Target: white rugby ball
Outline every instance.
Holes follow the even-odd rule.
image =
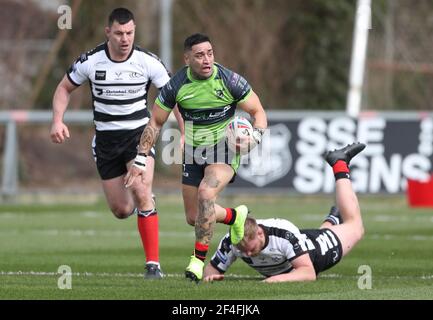
[[[250,122],[246,118],[239,116],[235,116],[228,124],[226,128],[226,134],[227,144],[230,149],[231,150],[242,155],[247,154],[250,150],[250,143],[252,139],[253,128]],[[236,145],[239,144],[239,147]]]

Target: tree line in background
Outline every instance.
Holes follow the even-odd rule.
[[[269,109],[313,110],[322,109],[344,110],[346,101],[356,3],[351,0],[328,1],[314,0],[303,1],[267,0],[173,0],[173,72],[183,65],[182,51],[184,38],[193,33],[201,32],[209,35],[214,44],[216,61],[243,75],[251,84],[260,97],[264,106]],[[12,86],[21,93],[16,96],[0,94],[0,109],[27,108],[49,109],[55,87],[72,61],[81,53],[90,49],[104,40],[104,30],[109,12],[115,7],[125,6],[134,12],[137,22],[137,44],[159,55],[159,0],[126,0],[82,1],[70,31],[60,31],[56,28],[58,15],[41,11],[37,6],[25,4],[21,1],[1,0],[9,5],[0,13],[3,23],[15,25],[7,34],[0,29],[0,36],[17,42],[21,40],[54,38],[61,32],[68,32],[40,92],[33,101],[29,100],[34,82],[38,77],[38,68],[44,61],[44,52],[31,50],[18,54],[5,50],[0,51],[2,55],[7,57],[7,66],[0,66],[0,73],[4,72],[13,76]],[[417,91],[401,89],[421,86],[420,76],[431,82],[431,72],[420,74],[410,70],[403,70],[405,78],[401,81],[402,71],[395,68],[395,63],[386,64],[382,58],[385,46],[383,36],[386,31],[390,0],[373,0],[373,28],[370,33],[371,42],[369,51],[375,60],[368,64],[366,75],[368,92],[363,95],[369,109],[398,109],[402,108],[431,109],[429,101],[430,91],[422,88]],[[70,109],[90,109],[91,103],[87,85],[74,93]],[[410,0],[397,0],[402,6],[394,12],[394,26],[399,17],[403,21],[417,12],[417,8],[410,5]],[[420,17],[430,24],[433,4],[425,0],[420,0]],[[396,39],[395,43],[410,48],[414,40],[407,36]],[[392,29],[395,33],[403,31],[401,27]],[[14,65],[12,72],[4,69]],[[384,74],[393,74],[390,76],[383,80]],[[388,98],[384,99],[384,92],[388,94]],[[18,14],[21,19],[13,19]],[[417,41],[423,42],[421,35]],[[395,47],[397,53],[400,47]]]
[[[222,0],[218,1],[206,0],[174,0],[173,5],[173,72],[183,66],[183,41],[190,34],[200,32],[208,34],[213,42],[215,49],[216,60],[246,77],[260,97],[266,107],[272,109],[343,109],[345,104],[353,22],[355,9],[353,1],[340,1],[332,2],[315,0],[311,1],[259,0]],[[103,32],[108,12],[115,6],[125,6],[132,9],[137,17],[138,43],[159,55],[158,4],[154,1],[146,1],[109,1],[83,2],[80,12],[79,21],[75,23],[64,49],[66,59],[59,61],[63,73],[66,66],[82,51],[87,50],[104,39]],[[78,105],[82,104],[87,98],[85,92]],[[49,106],[49,100],[40,104]]]

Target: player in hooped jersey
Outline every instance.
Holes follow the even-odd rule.
[[[321,272],[330,268],[339,262],[343,256],[347,255],[361,239],[364,233],[363,224],[358,201],[351,184],[348,165],[351,159],[365,148],[365,144],[355,143],[340,149],[328,152],[325,156],[326,161],[330,164],[333,169],[336,181],[336,204],[319,229],[299,229],[286,219],[271,219],[257,220],[248,216],[245,223],[245,236],[237,245],[232,244],[229,233],[221,240],[218,248],[204,272],[204,281],[224,280],[224,274],[237,258],[241,259],[253,268],[266,277],[265,282],[308,281],[316,280],[317,275]]]
[[[134,42],[136,28],[133,14],[126,8],[116,8],[110,14],[105,32],[107,41],[79,57],[72,65],[56,89],[53,99],[53,120],[50,134],[53,143],[62,143],[70,136],[69,131],[63,120],[71,93],[83,83],[89,80],[93,103],[94,122],[96,131],[92,145],[94,157],[108,204],[115,217],[123,220],[134,214],[138,217],[138,228],[146,256],[146,267],[145,278],[156,279],[163,277],[159,262],[158,218],[154,200],[152,198],[152,187],[154,163],[154,150],[152,145],[147,163],[148,169],[141,179],[137,179],[129,189],[125,188],[123,178],[136,155],[141,133],[149,121],[150,115],[147,109],[147,94],[152,82],[159,90],[171,79],[168,72],[158,57],[136,46]]]
[[[249,139],[252,147],[260,143],[262,135],[267,126],[267,119],[259,98],[245,79],[236,73],[214,62],[213,48],[209,38],[201,34],[193,34],[184,41],[184,58],[186,66],[179,70],[162,90],[155,102],[152,118],[142,135],[135,166],[130,168],[125,180],[127,186],[145,172],[150,149],[159,135],[159,131],[176,104],[185,122],[185,141],[183,167],[182,188],[186,218],[188,223],[195,226],[196,237],[194,252],[186,269],[185,275],[189,280],[198,281],[202,279],[205,259],[216,222],[231,225],[232,241],[241,240],[243,235],[243,229],[248,210],[244,205],[234,208],[224,208],[216,204],[217,196],[234,177],[240,162],[240,155],[229,151],[225,142],[225,128],[233,117],[238,106],[253,118],[254,131]]]

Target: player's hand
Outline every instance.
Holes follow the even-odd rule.
[[[243,136],[245,137],[240,137],[236,138],[236,143],[235,148],[236,146],[236,152],[242,155],[244,155],[250,152],[256,145],[253,138],[250,136]]]
[[[130,187],[132,185],[134,181],[137,177],[141,176],[142,183],[143,181],[144,183],[146,168],[146,161],[147,157],[148,156],[143,153],[139,153],[136,157],[133,164],[130,167],[124,179],[124,183],[126,188]]]
[[[257,145],[261,144],[263,135],[265,130],[260,128],[254,128],[252,134],[252,135],[250,138],[249,147],[249,151],[250,151],[256,147]]]
[[[220,281],[224,280],[224,274],[215,274],[211,275],[204,277],[203,281],[205,282]]]
[[[136,178],[141,176],[141,179],[144,180],[144,177],[145,169],[141,169],[137,167],[134,165],[132,165],[129,169],[124,179],[124,184],[126,188],[130,187],[134,182]]]
[[[70,138],[69,130],[68,129],[66,125],[62,122],[56,122],[52,124],[52,125],[50,133],[50,136],[53,143],[57,143],[61,144],[66,140],[64,139]]]

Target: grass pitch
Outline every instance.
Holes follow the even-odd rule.
[[[193,249],[195,231],[185,222],[181,197],[159,195],[157,200],[160,220],[160,252],[162,268],[167,277],[163,280],[146,281],[142,278],[144,257],[137,230],[135,217],[125,220],[116,220],[109,211],[104,201],[87,205],[76,204],[30,205],[0,205],[0,299],[81,299],[210,300],[240,299],[244,300],[339,299],[432,299],[433,275],[433,209],[409,209],[404,197],[359,197],[366,229],[365,237],[358,246],[335,267],[322,274],[316,282],[300,283],[265,284],[260,282],[261,277],[241,261],[236,262],[222,282],[193,284],[185,280],[183,273]],[[239,197],[222,197],[219,202],[225,206],[236,206],[243,203],[248,205],[256,218],[279,217],[289,219],[301,228],[318,227],[332,203],[332,196],[277,196],[273,197],[265,196]],[[71,290],[58,288],[59,279],[58,268],[63,265],[70,266],[72,273]],[[221,237],[229,228],[218,223],[211,247],[210,257]],[[359,285],[368,287],[368,280],[362,277],[366,272],[363,266],[371,269],[371,289],[360,289]]]

